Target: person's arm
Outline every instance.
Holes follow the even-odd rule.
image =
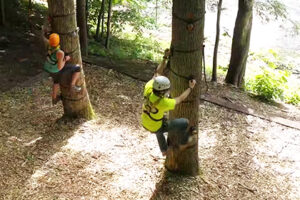
[[[64,52],[60,50],[58,51],[57,51],[56,55],[58,63],[57,64],[59,70],[60,70],[64,67],[66,62],[69,60],[70,60],[70,56],[65,56]]]
[[[164,53],[163,59],[162,61],[158,66],[154,74],[153,78],[157,77],[158,76],[162,76],[164,75],[163,72],[165,68],[167,65],[167,60],[170,54],[170,50],[168,49],[166,49]]]
[[[189,88],[188,88],[179,96],[175,98],[174,98],[176,102],[176,105],[179,104],[186,99],[189,94],[190,94],[196,83],[196,80],[192,79],[194,80],[190,80],[189,83]]]

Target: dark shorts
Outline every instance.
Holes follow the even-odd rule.
[[[76,65],[71,65],[69,64],[65,66],[64,65],[63,69],[56,73],[50,73],[48,74],[52,77],[54,85],[55,84],[59,84],[60,80],[61,74],[67,71],[71,71],[73,73],[80,72],[80,66]]]

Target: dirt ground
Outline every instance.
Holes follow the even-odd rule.
[[[37,41],[28,34],[28,43],[10,37],[8,33],[1,46],[6,44],[6,51],[1,50],[0,65],[1,72],[0,117],[0,199],[50,200],[55,199],[99,199],[103,200],[130,199],[173,199],[201,199],[205,200],[212,199],[275,199],[300,199],[300,130],[284,126],[231,110],[203,101],[200,105],[199,128],[199,149],[200,171],[199,176],[193,177],[176,176],[164,171],[164,159],[159,151],[155,136],[144,130],[140,125],[142,94],[144,82],[126,76],[116,71],[98,66],[87,64],[84,67],[88,89],[92,104],[98,117],[91,121],[80,120],[68,121],[59,119],[63,113],[62,105],[52,106],[50,96],[51,80],[41,71],[42,55],[30,41]],[[232,102],[245,105],[261,115],[285,118],[296,122],[300,122],[300,108],[288,105],[270,105],[259,102],[239,90],[220,84],[216,86],[210,85],[208,93],[216,96],[229,98]]]

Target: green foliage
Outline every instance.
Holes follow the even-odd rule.
[[[167,47],[169,44],[159,42],[155,39],[153,37],[145,38],[140,35],[131,34],[127,34],[123,33],[122,37],[111,37],[111,45],[109,50],[105,49],[102,45],[94,41],[89,43],[89,49],[90,53],[102,56],[107,56],[112,57],[115,59],[142,59],[155,61],[159,61],[163,52],[163,49]]]
[[[295,91],[289,92],[289,93],[285,95],[285,102],[288,103],[296,105],[299,105],[300,103],[300,90],[298,87],[298,90],[293,90]]]
[[[263,73],[261,74],[256,75],[254,78],[247,81],[245,86],[248,91],[250,91],[262,99],[268,101],[279,99],[283,99],[283,94],[286,87],[287,79],[289,75],[290,74],[286,71],[280,71],[282,70],[276,71],[264,68],[266,69],[263,69]]]
[[[294,66],[289,64],[284,63],[284,62],[277,52],[271,49],[266,53],[262,53],[258,54],[252,53],[250,54],[251,58],[255,60],[260,62],[261,68],[260,66],[261,71],[257,72],[254,74],[250,74],[250,78],[246,79],[245,89],[256,95],[258,97],[263,100],[269,101],[276,100],[282,100],[287,103],[296,104],[300,104],[300,94],[299,81],[292,77],[290,72],[286,70],[294,69]]]
[[[255,3],[256,12],[261,19],[268,22],[272,20],[273,19],[283,18],[283,19],[287,18],[287,12],[285,4],[283,3],[279,0],[270,0],[266,1],[262,0],[257,0]]]

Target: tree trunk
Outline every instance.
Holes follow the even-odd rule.
[[[218,48],[219,44],[220,30],[220,20],[222,8],[222,0],[219,0],[218,7],[217,17],[216,30],[216,36],[214,49],[213,58],[213,63],[212,80],[210,81],[214,82],[217,82],[217,62]]]
[[[197,84],[187,99],[182,103],[176,106],[176,109],[170,113],[170,119],[180,118],[183,117],[188,119],[191,126],[195,126],[198,131],[198,121],[199,101],[202,66],[202,50],[204,34],[204,24],[205,0],[173,0],[172,35],[171,51],[172,55],[170,61],[170,80],[172,84],[171,96],[174,97],[179,96],[188,86],[188,78],[191,74],[197,80]],[[171,142],[175,140],[170,136],[168,139],[171,143],[168,150],[165,165],[168,170],[182,174],[193,175],[197,175],[199,166],[198,159],[198,135],[196,134],[195,144],[191,147],[183,151],[179,151],[178,145]]]
[[[88,47],[87,32],[86,15],[86,0],[77,0],[77,4],[76,9],[77,7],[77,23],[79,27],[80,42],[81,50],[83,55],[86,56],[88,55]]]
[[[76,85],[83,87],[79,93],[71,92],[70,88],[71,74],[69,73],[64,73],[61,79],[60,85],[64,110],[64,115],[68,117],[81,117],[89,119],[93,118],[95,115],[91,105],[85,83],[81,57],[79,39],[77,26],[76,19],[75,4],[74,0],[48,0],[49,16],[52,18],[51,23],[52,30],[60,35],[61,41],[60,46],[64,49],[65,53],[70,53],[71,59],[71,64],[79,64],[81,67],[81,72],[80,79]]]
[[[104,32],[104,23],[105,15],[105,11],[103,11],[103,13],[101,21],[101,33],[100,38],[103,38]]]
[[[88,24],[89,10],[89,5],[88,0],[86,0],[86,6],[85,15],[87,28],[86,30],[88,38],[89,36],[89,28]]]
[[[5,24],[5,9],[4,0],[0,0],[0,10],[1,14],[0,18],[1,16],[1,21],[0,22],[3,27]]]
[[[111,13],[112,11],[112,0],[109,0],[108,14],[107,23],[107,33],[106,37],[105,46],[108,50],[109,46],[110,32]]]
[[[249,0],[247,1],[243,0],[239,0],[239,7],[235,25],[232,43],[231,56],[229,67],[226,77],[225,82],[233,85],[239,87],[243,85],[245,71],[248,54],[250,43],[251,30],[252,26],[253,12],[253,0]]]
[[[105,0],[102,0],[101,5],[100,11],[99,12],[97,25],[96,34],[96,40],[99,40],[99,33],[100,29],[101,19],[103,19],[104,13]],[[102,29],[103,31],[103,27],[102,25]]]

